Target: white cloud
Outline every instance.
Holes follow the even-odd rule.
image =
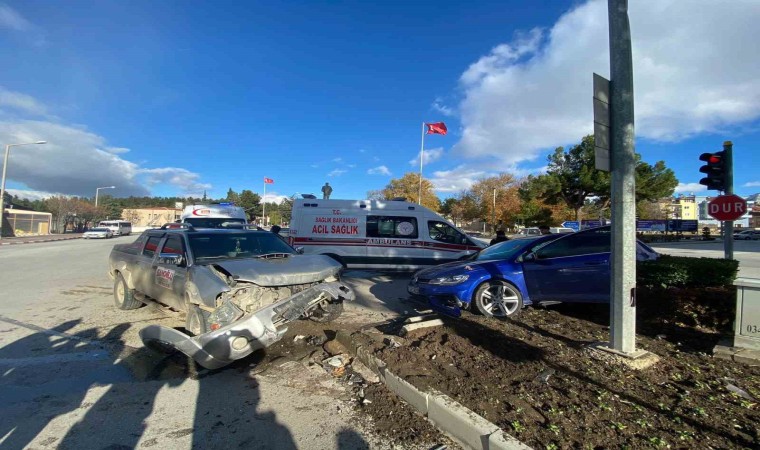
[[[609,77],[607,2],[603,0],[590,0],[567,12],[548,30],[534,29],[516,36],[511,42],[499,45],[470,66],[460,78],[465,97],[459,106],[463,129],[462,138],[454,147],[454,155],[475,159],[497,158],[512,164],[534,159],[542,150],[579,141],[582,136],[592,132],[592,108],[591,95],[592,71]],[[638,136],[660,141],[678,141],[701,133],[721,131],[760,117],[760,59],[746,46],[757,39],[757,24],[760,20],[760,2],[752,0],[736,0],[693,2],[674,0],[643,0],[629,3],[633,42],[636,131]]]
[[[380,175],[391,176],[391,172],[390,171],[385,165],[382,165],[377,167],[369,169],[366,174],[373,175]]]
[[[333,170],[326,175],[329,177],[337,177],[347,172],[343,169],[335,169]]]
[[[96,187],[115,185],[116,189],[110,192],[117,196],[150,195],[150,189],[160,184],[174,187],[179,195],[202,195],[203,189],[210,189],[212,185],[199,182],[200,175],[181,168],[155,168],[145,167],[122,158],[118,154],[125,153],[127,149],[108,145],[105,138],[82,128],[44,121],[15,120],[0,122],[0,142],[7,143],[46,140],[47,144],[18,147],[11,150],[8,171],[8,179],[25,185],[29,190],[92,197]]]
[[[741,186],[746,187],[760,187],[760,181],[754,181],[752,182],[748,182]]]
[[[6,28],[18,31],[26,31],[32,28],[32,24],[19,13],[9,6],[3,3],[0,6],[0,28]]]
[[[276,193],[267,193],[266,195],[262,196],[260,203],[275,203],[279,205],[284,201],[288,199],[289,199],[289,197],[284,195],[280,195],[275,192]]]
[[[16,196],[22,199],[33,200],[43,200],[49,198],[53,196],[65,196],[65,194],[58,193],[54,192],[49,192],[29,190],[7,189],[6,192],[13,196]]]
[[[443,98],[437,97],[431,106],[431,109],[444,115],[448,117],[454,116],[456,114],[455,109],[444,104]]]
[[[38,116],[44,116],[48,114],[46,106],[31,96],[21,93],[10,91],[0,86],[0,109],[10,109],[16,112]]]
[[[338,158],[334,158],[332,161],[337,163],[342,162],[342,158],[340,157],[336,157]]]
[[[439,159],[443,156],[444,150],[441,146],[440,148],[428,149],[424,150],[423,157],[423,166],[431,163]],[[409,164],[413,166],[419,166],[420,162],[420,153],[418,152],[414,159],[410,160]]]
[[[688,193],[705,191],[707,187],[698,183],[679,183],[675,189],[674,193]]]
[[[465,166],[459,166],[452,170],[446,171],[435,171],[430,179],[428,178],[432,183],[436,191],[444,193],[450,193],[457,192],[468,189],[480,179],[491,175],[487,171],[475,169]]]

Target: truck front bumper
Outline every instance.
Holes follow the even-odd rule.
[[[325,300],[332,302],[355,299],[355,295],[351,288],[339,282],[328,282],[319,284],[244,317],[235,322],[213,331],[196,336],[189,336],[175,329],[157,325],[151,325],[141,330],[139,335],[146,346],[163,350],[171,349],[180,351],[193,359],[204,368],[215,369],[223,367],[256,351],[267,347],[280,340],[287,330],[284,325],[303,316],[319,303]]]

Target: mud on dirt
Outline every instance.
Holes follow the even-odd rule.
[[[729,334],[735,294],[734,289],[651,289],[639,291],[637,348],[648,350],[661,357],[659,364],[639,372],[594,357],[587,345],[609,339],[609,308],[605,305],[558,305],[546,308],[528,308],[515,318],[501,321],[467,313],[460,319],[447,319],[443,326],[415,331],[391,344],[387,335],[396,334],[401,324],[389,324],[372,333],[357,335],[392,371],[420,388],[433,388],[442,391],[533,448],[760,448],[760,367],[712,358],[710,352],[722,335]],[[402,427],[408,417],[399,414],[397,426]]]

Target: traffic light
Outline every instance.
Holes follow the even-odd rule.
[[[706,165],[702,166],[699,171],[706,174],[706,177],[702,178],[699,183],[706,186],[708,190],[726,191],[726,173],[725,154],[724,150],[719,152],[711,153],[704,153],[700,155],[699,159],[706,162]]]

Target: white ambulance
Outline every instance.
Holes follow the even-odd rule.
[[[231,203],[214,203],[210,204],[201,204],[189,205],[184,208],[180,219],[181,223],[187,223],[196,228],[222,228],[227,224],[247,224],[247,217],[244,209]]]
[[[487,245],[469,237],[445,219],[425,207],[405,201],[367,200],[338,200],[296,199],[293,206],[289,237],[291,245],[303,248],[304,253],[329,255],[348,267],[396,269],[404,270],[458,260],[477,252]]]

